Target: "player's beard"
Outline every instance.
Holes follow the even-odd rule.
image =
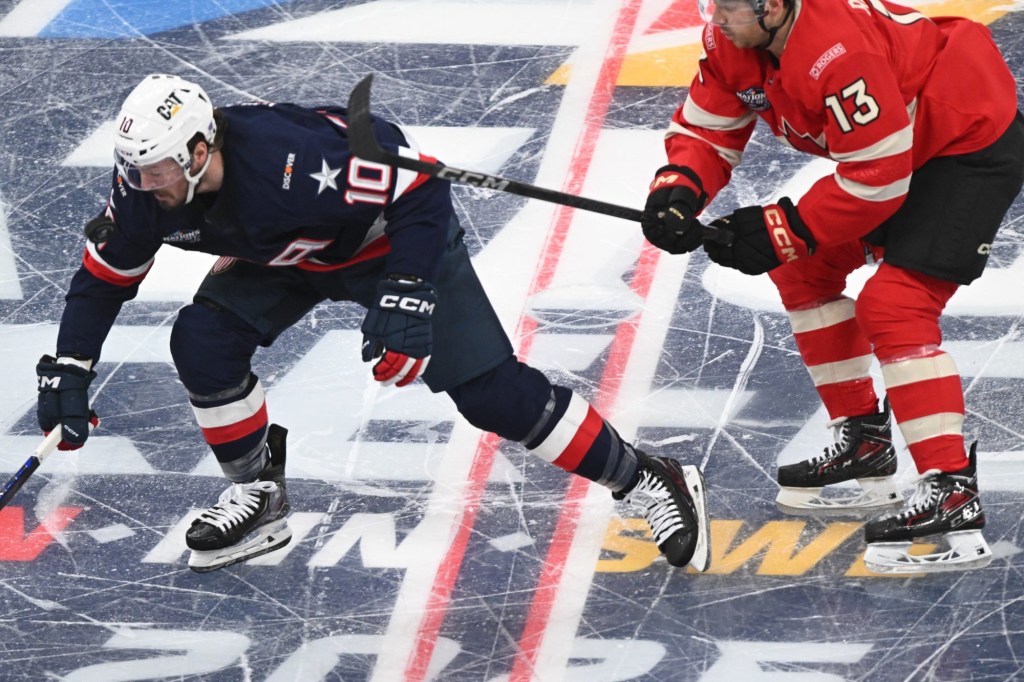
[[[736,32],[727,30],[726,28],[722,28],[723,35],[738,48],[745,49],[760,47],[764,40],[764,32],[762,31],[756,36],[750,35],[750,31],[742,31]]]
[[[152,191],[152,195],[157,202],[160,209],[167,211],[173,211],[179,209],[184,205],[187,192],[187,183],[182,182],[180,183],[174,183],[167,187]],[[181,188],[180,185],[186,185]]]

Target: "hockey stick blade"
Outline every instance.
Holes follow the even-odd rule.
[[[404,169],[461,184],[504,192],[632,221],[640,223],[642,211],[580,196],[543,188],[509,179],[480,172],[458,169],[441,163],[406,157],[387,151],[380,146],[373,132],[370,108],[370,94],[373,74],[364,77],[351,91],[348,102],[348,138],[350,149],[354,155],[365,160]],[[732,232],[703,226],[705,238],[728,244],[732,242]]]
[[[36,470],[44,459],[55,449],[61,440],[62,430],[58,424],[47,436],[10,480],[6,483],[0,496],[0,511],[6,506]]]

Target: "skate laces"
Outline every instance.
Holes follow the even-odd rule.
[[[836,458],[843,454],[852,441],[852,424],[847,418],[833,425],[835,443],[826,447],[821,454],[811,459],[810,464],[814,466]]]
[[[640,479],[633,490],[628,495],[628,500],[634,507],[643,510],[652,531],[656,544],[661,545],[675,532],[684,529],[681,515],[676,505],[671,492],[658,475],[645,469],[640,472]]]
[[[935,504],[938,498],[939,488],[937,478],[942,472],[937,469],[932,469],[925,472],[918,480],[914,491],[905,508],[893,516],[901,518],[907,518],[919,514]]]
[[[248,483],[234,483],[221,494],[216,505],[200,514],[199,519],[224,530],[243,521],[254,513],[259,508],[261,492],[272,493],[278,489],[278,485],[273,481],[256,481]]]

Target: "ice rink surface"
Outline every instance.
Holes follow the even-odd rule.
[[[671,569],[659,556],[638,518],[601,490],[482,435],[459,419],[447,398],[423,388],[377,389],[359,358],[359,308],[325,304],[256,356],[272,419],[290,429],[288,469],[294,539],[287,548],[246,564],[200,576],[186,567],[183,528],[226,487],[193,419],[167,350],[171,324],[211,261],[165,247],[138,299],[124,308],[93,384],[102,425],[82,451],[52,456],[0,517],[0,681],[183,680],[265,682],[337,680],[789,682],[1024,679],[1024,559],[1021,555],[1024,478],[1023,200],[1012,206],[983,279],[954,296],[944,323],[945,344],[961,368],[968,406],[965,431],[980,443],[980,479],[995,562],[975,572],[893,578],[872,575],[863,567],[861,521],[788,518],[775,510],[777,464],[816,455],[832,437],[769,281],[719,270],[701,254],[674,258],[645,247],[637,224],[463,186],[453,192],[479,272],[521,356],[590,398],[624,434],[648,451],[703,466],[711,491],[713,567],[706,575]],[[0,364],[0,471],[6,480],[36,447],[34,363],[53,348],[66,285],[82,259],[82,224],[100,210],[109,188],[112,121],[124,96],[146,73],[171,72],[199,82],[221,105],[255,98],[308,104],[343,103],[359,78],[374,72],[373,109],[411,128],[423,148],[448,163],[640,208],[652,173],[662,162],[661,134],[692,76],[701,27],[691,0],[494,1],[348,0],[0,0]],[[760,127],[733,182],[708,210],[709,215],[803,191],[830,166],[785,151]],[[1024,20],[1012,0],[914,3],[928,15],[965,14],[988,24],[1016,75],[1024,75]],[[904,451],[899,477],[909,489],[915,471]]]

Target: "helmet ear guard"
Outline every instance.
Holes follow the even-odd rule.
[[[154,74],[143,79],[126,98],[119,113],[115,141],[115,161],[122,176],[134,189],[143,189],[138,179],[139,169],[167,159],[173,159],[181,169],[189,185],[186,203],[192,200],[196,186],[209,166],[209,157],[199,170],[191,174],[192,154],[188,144],[199,134],[209,146],[214,142],[217,130],[213,107],[208,96],[200,86],[174,75]]]

